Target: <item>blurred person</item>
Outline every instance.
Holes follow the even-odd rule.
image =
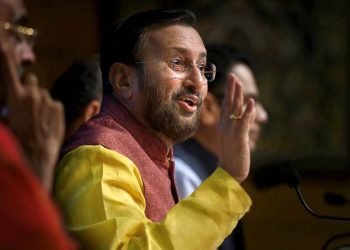
[[[208,93],[204,101],[202,110],[199,121],[199,128],[193,138],[182,143],[174,145],[174,158],[177,163],[176,174],[182,175],[177,180],[177,186],[180,198],[184,198],[191,194],[195,188],[215,170],[218,159],[219,150],[220,148],[218,134],[216,129],[220,116],[221,103],[224,97],[225,93],[227,78],[227,74],[233,73],[241,80],[243,88],[244,104],[251,98],[255,99],[256,109],[256,119],[249,131],[249,145],[252,152],[256,149],[256,145],[261,133],[261,125],[268,121],[268,115],[262,104],[258,101],[259,97],[259,92],[258,88],[250,60],[244,53],[229,45],[221,44],[207,44],[208,60],[214,63],[218,68],[215,79],[212,84],[208,84]],[[205,154],[200,155],[200,152],[192,153],[192,147],[196,148],[200,146],[204,150]],[[196,172],[195,177],[186,177],[187,170]],[[212,160],[203,160],[202,156],[208,156]],[[190,164],[191,160],[187,157],[193,158],[194,164]]]
[[[81,125],[99,112],[102,100],[102,79],[99,64],[99,56],[93,56],[86,59],[80,60],[72,65],[55,81],[51,90],[51,95],[53,98],[62,102],[65,110],[65,122],[66,132],[65,139],[66,139],[73,135]]]
[[[38,87],[38,80],[34,74],[30,74],[24,75],[24,67],[28,64],[35,63],[35,55],[32,49],[36,34],[35,30],[25,26],[27,18],[26,10],[21,0],[1,0],[0,24],[1,46],[1,94],[0,100],[2,119],[11,129],[15,134],[21,145],[26,159],[35,174],[47,189],[51,188],[52,178],[52,171],[56,163],[58,151],[62,141],[62,135],[64,132],[64,126],[62,123],[62,106],[59,102],[54,102],[50,97],[47,90]]]
[[[32,250],[47,249],[71,249],[75,247],[67,236],[61,225],[61,222],[55,207],[49,197],[47,192],[51,187],[53,173],[64,132],[63,109],[61,104],[52,100],[47,91],[38,87],[37,80],[34,75],[22,75],[22,81],[19,74],[25,73],[22,68],[24,65],[35,61],[35,55],[32,49],[32,40],[36,33],[34,29],[24,26],[27,19],[27,13],[22,0],[0,0],[0,101],[2,118],[0,125],[0,249],[28,249]]]
[[[208,92],[203,104],[199,120],[199,128],[193,138],[174,146],[174,160],[176,165],[175,174],[175,179],[178,192],[181,199],[188,197],[198,186],[214,172],[218,163],[220,147],[219,135],[217,129],[220,117],[221,102],[224,98],[228,74],[233,73],[241,80],[243,89],[244,103],[245,106],[250,98],[255,99],[256,109],[256,118],[249,131],[249,145],[251,150],[254,151],[261,132],[261,125],[267,122],[268,118],[267,112],[258,100],[259,93],[255,77],[253,73],[251,62],[246,55],[242,52],[229,45],[223,44],[210,44],[206,46],[208,55],[208,60],[217,66],[216,77],[212,84],[208,84]],[[242,231],[240,224],[237,227],[234,231],[223,243],[219,249],[244,249],[244,243]]]
[[[248,176],[250,163],[250,153],[248,139],[248,131],[255,118],[255,105],[252,99],[248,101],[244,110],[241,84],[238,78],[232,74],[228,75],[227,92],[222,105],[219,127],[221,147],[217,170],[188,198],[178,202],[174,179],[173,144],[187,139],[195,133],[203,100],[207,92],[207,85],[215,78],[216,66],[207,61],[206,50],[200,35],[193,27],[196,19],[192,12],[185,10],[150,10],[137,13],[124,20],[116,29],[102,49],[101,56],[102,74],[104,81],[104,96],[100,113],[82,125],[74,135],[68,139],[63,148],[63,157],[60,161],[56,173],[54,194],[64,213],[67,226],[77,238],[84,249],[211,249],[216,248],[235,226],[237,222],[250,208],[251,200],[239,184]]]

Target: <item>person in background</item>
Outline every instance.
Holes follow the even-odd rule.
[[[207,86],[215,79],[216,67],[207,60],[207,53],[201,37],[193,27],[196,19],[194,14],[187,10],[147,10],[128,17],[118,26],[101,51],[101,66],[104,85],[104,95],[100,113],[82,125],[74,135],[68,139],[63,148],[63,156],[59,163],[56,173],[54,194],[63,211],[66,223],[69,229],[77,238],[84,249],[213,249],[220,245],[223,240],[232,230],[240,219],[250,208],[251,200],[239,184],[248,176],[250,164],[250,153],[248,139],[248,132],[255,119],[255,107],[253,99],[249,99],[244,109],[242,89],[240,80],[232,74],[228,75],[226,95],[222,105],[219,131],[221,146],[217,170],[200,185],[193,195],[181,201],[178,200],[174,179],[173,144],[183,141],[193,136],[197,128],[200,111],[207,92]]]
[[[65,110],[65,118],[66,132],[65,139],[66,139],[73,135],[81,125],[99,112],[102,100],[102,80],[99,62],[99,56],[95,55],[86,59],[80,60],[72,65],[55,81],[51,89],[51,95],[53,98],[62,102]]]
[[[259,93],[256,81],[251,64],[248,58],[244,53],[229,45],[223,44],[210,44],[206,46],[208,55],[208,60],[214,63],[217,67],[216,77],[212,84],[208,84],[208,93],[204,101],[199,120],[199,128],[194,137],[182,143],[174,145],[174,159],[176,166],[175,173],[177,190],[181,199],[188,197],[198,186],[214,172],[218,163],[220,150],[220,142],[217,127],[219,122],[222,102],[224,97],[227,81],[227,75],[231,73],[235,74],[242,82],[244,100],[243,102],[245,106],[250,98],[255,99],[256,111],[256,118],[249,131],[249,146],[252,151],[256,148],[257,140],[259,139],[261,131],[261,125],[267,122],[268,118],[267,112],[258,100]],[[244,249],[244,243],[242,231],[240,223],[233,232],[223,243],[219,249],[237,249],[241,250]]]
[[[37,79],[34,74],[24,75],[23,65],[35,62],[35,55],[33,51],[33,41],[36,31],[30,27],[26,27],[27,13],[22,0],[0,0],[0,108],[1,112],[0,133],[0,249],[12,250],[17,249],[41,250],[52,249],[58,250],[73,249],[77,246],[71,241],[62,227],[59,215],[48,194],[51,188],[53,172],[63,138],[64,131],[63,108],[61,104],[51,99],[47,90],[38,87]]]

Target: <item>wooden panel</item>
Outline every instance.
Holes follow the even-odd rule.
[[[58,1],[30,0],[25,2],[30,15],[31,23],[34,27],[38,28],[40,33],[35,51],[38,59],[38,63],[35,67],[35,71],[39,72],[40,79],[44,82],[43,85],[50,87],[53,81],[67,68],[69,64],[80,58],[96,52],[99,46],[98,20],[97,15],[98,11],[94,0]]]
[[[320,250],[328,239],[335,235],[345,233],[350,233],[350,222],[342,222],[322,220],[314,217],[304,210],[294,190],[285,185],[278,186],[267,189],[258,189],[252,180],[248,180],[244,185],[253,200],[253,206],[251,210],[243,219],[243,228],[247,250],[265,250],[280,249],[287,250],[316,249]],[[336,179],[330,180],[317,181],[313,179],[303,178],[302,183],[300,187],[307,203],[316,211],[321,214],[327,215],[346,216],[350,217],[350,203],[342,206],[328,205],[324,200],[324,195],[329,192],[334,192],[348,199],[350,198],[350,187],[349,182],[337,181]],[[350,245],[350,238],[349,235],[346,239],[347,244]],[[340,242],[340,240],[333,243]],[[315,175],[319,174],[315,172]]]

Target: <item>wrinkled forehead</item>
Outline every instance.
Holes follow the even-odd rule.
[[[172,51],[180,52],[181,53],[197,59],[202,58],[206,58],[206,50],[204,44],[200,35],[194,28],[189,26],[177,24],[155,29],[147,32],[144,37],[146,41],[145,52],[154,52],[159,54],[168,53]]]
[[[3,21],[14,22],[14,23],[18,22],[22,19],[27,16],[27,11],[22,0],[0,0],[0,20]]]

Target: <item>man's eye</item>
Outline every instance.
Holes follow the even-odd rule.
[[[171,59],[170,62],[171,68],[175,71],[183,71],[184,69],[184,64],[182,60],[180,59],[173,58],[175,59]]]
[[[206,68],[206,64],[202,63],[198,64],[197,65],[198,69],[202,72],[204,72]]]
[[[21,35],[13,31],[10,32],[10,33],[13,39],[18,43],[22,42],[23,40]]]

